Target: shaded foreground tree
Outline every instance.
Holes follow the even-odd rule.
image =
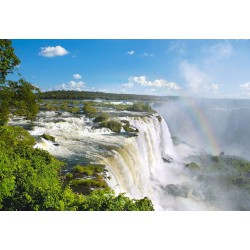
[[[38,100],[37,94],[35,94],[39,92],[39,89],[33,85],[22,78],[16,81],[8,80],[6,78],[8,74],[12,74],[15,70],[15,68],[20,62],[20,61],[14,52],[14,49],[10,40],[0,39],[0,125],[3,125],[7,123],[9,118],[10,113],[21,115],[25,117],[30,120],[34,120],[39,110],[37,102]]]

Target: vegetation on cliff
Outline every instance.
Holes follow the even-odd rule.
[[[123,194],[116,196],[107,186],[106,182],[100,178],[100,167],[96,166],[83,167],[83,174],[90,176],[95,175],[95,179],[73,179],[75,174],[69,173],[65,175],[65,179],[70,180],[65,186],[64,175],[61,174],[61,167],[65,164],[43,150],[33,148],[35,141],[33,137],[24,129],[20,127],[0,126],[0,210],[63,210],[61,211],[70,210],[153,210],[153,204],[146,198],[140,200],[130,199]],[[79,186],[83,186],[89,188],[100,188],[102,189],[90,192],[89,195],[84,195],[79,191]],[[76,192],[72,191],[76,188]]]

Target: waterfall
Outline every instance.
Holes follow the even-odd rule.
[[[119,192],[125,192],[135,198],[142,198],[146,196],[148,197],[157,203],[157,188],[159,188],[161,184],[166,182],[166,168],[173,163],[169,159],[174,159],[176,155],[170,133],[167,125],[164,119],[159,120],[156,116],[151,116],[145,117],[129,117],[125,118],[131,123],[129,124],[139,130],[138,136],[128,138],[120,148],[112,151],[112,156],[103,159],[103,162],[107,167],[113,178],[112,184],[114,189]],[[165,162],[167,158],[169,162]]]
[[[126,133],[124,130],[119,133],[114,133],[110,130],[106,128],[100,128],[90,119],[84,116],[74,116],[64,111],[60,116],[53,112],[40,112],[38,121],[34,122],[32,129],[29,132],[38,139],[35,147],[44,149],[50,152],[51,154],[68,163],[70,168],[78,164],[100,163],[105,165],[110,175],[107,181],[110,187],[114,189],[117,193],[124,192],[132,198],[140,198],[147,197],[153,201],[155,210],[212,210],[204,202],[192,196],[192,180],[186,174],[184,164],[181,163],[179,158],[180,152],[176,153],[168,126],[164,119],[157,115],[139,114],[135,113],[129,116],[123,117],[116,116],[116,119],[127,120],[132,128],[138,129],[139,133]],[[187,196],[170,194],[172,189],[173,193],[179,187],[189,190]],[[14,125],[27,125],[25,120],[14,119],[10,122]],[[45,133],[55,137],[55,143],[41,137]]]

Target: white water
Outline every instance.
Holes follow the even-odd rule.
[[[189,186],[190,178],[183,173],[184,165],[180,163],[179,159],[172,141],[168,127],[163,118],[161,122],[154,116],[149,117],[133,117],[127,118],[131,125],[138,129],[139,133],[138,137],[129,138],[125,142],[118,150],[113,150],[112,157],[104,158],[103,162],[107,167],[113,178],[112,183],[114,189],[118,192],[124,192],[135,198],[142,198],[146,196],[152,200],[156,210],[209,210],[213,209],[196,197],[192,195],[192,191],[191,186],[188,197],[174,197],[166,193],[165,187],[170,184],[184,184]],[[167,162],[162,159],[173,159],[173,162]]]
[[[127,137],[125,133],[116,134],[105,128],[100,129],[94,128],[91,120],[83,116],[77,117],[73,117],[66,113],[61,116],[57,115],[53,112],[40,113],[40,119],[35,123],[35,127],[30,133],[35,136],[39,136],[45,133],[54,136],[59,145],[57,146],[49,140],[41,139],[35,146],[44,149],[56,156],[66,159],[70,159],[77,163],[82,163],[86,160],[105,164],[111,175],[111,179],[106,182],[117,192],[124,192],[129,196],[135,198],[142,198],[146,196],[152,200],[156,210],[208,210],[212,209],[192,195],[192,189],[187,197],[174,197],[167,193],[165,189],[166,185],[171,184],[182,184],[189,185],[189,178],[183,174],[183,164],[181,164],[172,141],[168,126],[164,120],[160,121],[154,116],[123,117],[122,120],[128,120],[131,126],[139,130],[138,136]]]
[[[139,130],[139,136],[127,139],[124,145],[117,150],[113,150],[113,156],[106,158],[102,161],[107,165],[109,171],[117,182],[119,191],[128,193],[132,197],[139,198],[148,197],[154,201],[155,205],[160,206],[160,203],[157,197],[157,187],[163,182],[167,180],[166,169],[167,168],[175,163],[164,163],[163,156],[168,156],[172,158],[176,158],[176,154],[174,148],[167,125],[164,120],[160,123],[156,117],[132,117],[127,119],[131,125]]]

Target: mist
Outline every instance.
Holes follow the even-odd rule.
[[[190,99],[182,97],[174,99],[168,100],[164,103],[158,104],[154,104],[153,108],[166,120],[175,145],[175,147],[179,162],[184,165],[182,174],[186,177],[185,181],[181,182],[177,185],[173,182],[163,187],[169,197],[168,200],[173,210],[250,210],[249,180],[250,173],[248,160],[250,160],[250,128],[249,124],[250,120],[250,100],[225,100],[203,99]],[[215,143],[212,143],[211,137],[214,138]],[[216,151],[215,144],[217,145]]]
[[[203,114],[218,144],[221,151],[228,155],[235,155],[250,160],[250,140],[249,142],[250,134],[250,100],[241,100],[223,99],[219,100],[215,99],[191,99],[192,102],[188,101],[184,101],[189,98],[180,98],[173,100],[171,100],[161,104],[154,105],[154,109],[167,121],[172,136],[176,136],[181,140],[189,144],[202,151],[213,154],[215,152],[211,152],[211,145],[208,145],[207,136],[208,136],[197,119],[192,111],[194,105]]]

